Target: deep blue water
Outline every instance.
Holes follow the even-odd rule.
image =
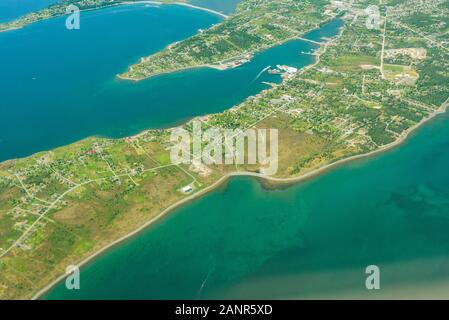
[[[52,4],[61,1],[59,0],[0,0],[0,22],[10,21],[23,15],[46,7]]]
[[[81,30],[70,31],[64,28],[64,18],[57,18],[33,24],[25,28],[0,34],[0,67],[2,74],[0,80],[1,112],[4,116],[0,118],[0,160],[25,156],[73,142],[92,135],[119,137],[134,134],[144,129],[175,125],[194,116],[223,111],[266,88],[262,81],[279,82],[281,77],[266,73],[256,80],[256,75],[268,65],[287,64],[300,67],[310,63],[314,57],[299,54],[310,50],[316,46],[300,41],[294,41],[259,54],[252,62],[234,70],[221,71],[206,69],[193,70],[155,77],[137,83],[120,80],[115,76],[141,57],[157,51],[171,43],[195,34],[199,28],[205,28],[220,21],[219,17],[206,12],[173,5],[158,7],[140,4],[83,12],[81,16]],[[335,21],[322,29],[332,31],[340,21]]]

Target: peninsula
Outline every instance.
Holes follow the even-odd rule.
[[[148,57],[142,58],[141,62],[130,67],[128,71],[120,75],[119,78],[137,81],[163,73],[167,73],[192,68],[209,67],[221,70],[237,67],[249,61],[255,53],[290,40],[302,37],[306,32],[318,27],[320,23],[335,17],[336,12],[328,11],[326,15],[321,9],[327,1],[244,1],[238,6],[235,14],[227,20],[184,41],[172,44],[162,51]]]
[[[151,56],[129,69],[122,77],[137,80],[182,69],[207,65],[231,66],[267,47],[298,37],[336,16],[343,20],[343,26],[337,38],[323,40],[314,64],[300,71],[283,67],[277,69],[285,81],[250,98],[226,112],[200,117],[205,126],[231,129],[262,128],[277,128],[279,132],[279,169],[275,177],[265,177],[262,165],[178,165],[170,162],[170,135],[173,129],[147,130],[135,136],[121,139],[89,138],[67,146],[21,159],[7,161],[0,164],[0,299],[33,298],[62,275],[67,265],[83,263],[102,251],[148,225],[178,205],[199,196],[212,189],[232,175],[250,175],[269,179],[274,183],[298,181],[338,163],[391,148],[405,139],[410,132],[448,107],[449,103],[449,55],[447,32],[449,25],[449,0],[436,0],[431,3],[418,0],[385,0],[380,7],[379,28],[367,28],[366,7],[380,2],[363,0],[349,2],[318,0],[243,0],[235,14],[214,27]],[[191,131],[191,121],[181,126]]]

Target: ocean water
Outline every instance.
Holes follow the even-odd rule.
[[[10,21],[30,12],[32,12],[46,7],[52,4],[62,1],[63,0],[0,0],[0,22]],[[226,14],[230,14],[234,12],[237,5],[243,0],[191,0],[192,4],[203,7],[208,8],[222,12]]]
[[[241,177],[233,179],[225,186],[176,210],[142,233],[103,254],[81,269],[81,291],[67,291],[63,284],[58,285],[43,298],[50,299],[96,298],[113,299],[138,299],[283,298],[337,298],[341,297],[374,298],[382,297],[399,298],[406,296],[421,297],[423,286],[439,282],[446,283],[449,275],[449,173],[449,115],[445,113],[424,126],[400,147],[377,156],[348,163],[312,179],[283,190],[266,190],[254,179]],[[377,265],[381,270],[381,291],[369,291],[365,289],[365,268],[369,265]],[[430,288],[430,296],[440,291]],[[407,290],[397,290],[405,286]]]
[[[30,12],[32,12],[46,7],[53,4],[58,2],[62,0],[0,0],[0,22],[10,21]]]
[[[190,70],[151,78],[137,83],[118,79],[116,75],[124,71],[141,57],[155,52],[174,42],[195,34],[199,28],[205,28],[220,21],[218,16],[202,11],[174,5],[157,6],[138,4],[85,12],[81,13],[81,29],[68,31],[65,27],[64,18],[57,18],[33,24],[23,29],[0,33],[0,69],[2,73],[0,80],[0,111],[3,115],[0,119],[0,160],[21,157],[67,144],[94,135],[121,137],[134,134],[148,128],[168,127],[181,123],[194,116],[223,111],[266,88],[262,81],[279,82],[281,77],[265,73],[256,80],[257,74],[268,65],[285,64],[300,67],[311,63],[314,57],[301,54],[317,47],[302,41],[294,41],[266,51],[256,56],[253,61],[235,69],[224,71],[205,69]],[[341,22],[337,20],[322,28],[332,33]]]

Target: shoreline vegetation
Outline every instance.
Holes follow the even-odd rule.
[[[33,256],[33,243],[42,243],[45,233],[32,228],[48,212],[55,221],[78,225],[92,223],[92,217],[73,217],[81,208],[95,209],[105,215],[112,209],[101,202],[90,208],[87,199],[116,199],[123,194],[127,197],[117,210],[128,215],[111,227],[95,238],[85,238],[93,243],[78,254],[78,246],[57,261],[27,294],[36,300],[64,278],[63,271],[66,263],[84,265],[105,251],[142,231],[176,208],[214,190],[232,177],[241,176],[254,177],[276,188],[304,181],[347,162],[376,155],[400,145],[411,133],[436,116],[446,111],[449,105],[447,79],[443,76],[438,78],[438,70],[447,63],[445,53],[424,41],[418,42],[427,52],[426,59],[413,57],[385,58],[389,46],[410,46],[416,44],[416,39],[408,40],[409,33],[401,34],[402,29],[388,25],[391,30],[387,31],[387,20],[385,16],[383,33],[367,30],[364,21],[357,19],[359,11],[345,8],[344,24],[337,36],[322,44],[317,52],[315,62],[293,74],[284,73],[282,83],[253,97],[223,113],[200,117],[208,125],[224,128],[277,127],[280,132],[280,169],[275,178],[262,175],[263,167],[245,166],[231,169],[215,166],[203,171],[196,168],[171,165],[167,161],[167,138],[170,130],[146,130],[132,137],[115,140],[89,138],[74,145],[34,155],[24,159],[10,160],[0,164],[0,197],[4,191],[9,204],[0,210],[16,213],[15,209],[18,205],[14,199],[25,192],[29,195],[25,205],[48,206],[47,194],[33,184],[36,178],[49,173],[48,168],[57,157],[59,167],[52,167],[51,176],[59,183],[49,182],[52,191],[58,190],[60,184],[75,184],[82,177],[88,180],[70,189],[77,193],[54,212],[53,208],[61,200],[59,196],[40,216],[10,248],[15,255],[6,262],[15,263],[14,258],[21,253]],[[421,75],[412,83],[400,63],[414,66]],[[145,164],[150,163],[158,167],[141,169],[138,164],[132,170],[127,162],[145,158]],[[268,13],[272,11],[271,5],[289,9],[291,0],[283,0],[282,4],[261,1]],[[142,201],[162,203],[151,207],[151,214],[136,216],[136,211],[143,212]],[[192,178],[190,184],[195,189],[191,195],[180,195],[178,190]],[[134,200],[132,191],[147,188],[151,187]],[[417,5],[416,11],[435,10]],[[85,168],[73,162],[74,157],[80,159]],[[38,240],[28,235],[28,230],[38,234]],[[49,242],[47,250],[58,245],[54,242]],[[404,0],[409,8],[415,0]],[[93,191],[83,189],[92,182]],[[256,0],[244,0],[249,7]],[[95,218],[91,228],[98,230]],[[20,298],[26,294],[11,292]],[[408,16],[395,18],[407,21]],[[308,7],[311,15],[318,14]],[[29,163],[37,163],[32,170]],[[314,0],[303,3],[306,7]],[[131,169],[123,172],[124,165]],[[332,5],[326,9],[334,12]],[[134,225],[122,225],[125,221]],[[322,22],[329,18],[321,16]],[[0,263],[3,255],[0,249]],[[385,45],[386,36],[390,41]],[[190,122],[183,126],[189,128]],[[112,176],[102,173],[111,172]],[[140,218],[132,222],[133,217]]]
[[[322,25],[337,18],[338,13],[334,12],[326,14],[318,13],[317,8],[313,2],[304,4],[304,9],[311,7],[309,12],[296,11],[288,17],[289,23],[287,24],[280,19],[268,27],[266,20],[261,18],[258,11],[252,8],[256,5],[260,5],[263,11],[270,12],[272,4],[265,2],[254,4],[249,0],[247,6],[244,0],[237,8],[235,13],[220,23],[187,39],[170,44],[165,49],[146,57],[142,57],[139,62],[128,67],[127,71],[116,76],[123,80],[138,81],[164,74],[199,68],[210,68],[218,70],[225,70],[235,68],[251,61],[256,54],[293,40],[302,40],[311,42],[317,45],[322,45],[318,42],[302,37],[311,30],[317,29]],[[289,3],[279,2],[279,10],[288,10]],[[250,33],[251,37],[245,38]]]
[[[214,191],[234,177],[248,177],[257,179],[263,186],[266,182],[270,188],[274,190],[285,187],[290,187],[318,176],[345,164],[356,160],[370,158],[395,148],[406,142],[407,138],[418,129],[437,116],[446,112],[449,105],[449,100],[433,113],[433,114],[405,132],[402,137],[396,141],[377,150],[372,151],[368,153],[353,156],[331,163],[300,176],[288,178],[277,178],[249,172],[234,172],[227,174],[211,185],[201,191],[181,200],[165,209],[158,215],[137,229],[126,235],[116,240],[77,264],[76,265],[81,268],[102,254],[116,246],[148,229],[152,225],[160,220],[170,213],[186,204]],[[36,300],[43,296],[67,276],[63,274],[47,286],[34,295],[32,299]]]
[[[310,31],[318,29],[321,25],[330,22],[336,18],[333,17],[326,20],[321,24],[317,26],[313,29],[305,31],[303,35],[299,35],[286,39],[277,42],[254,50],[250,52],[231,58],[227,61],[221,64],[207,64],[188,66],[161,72],[152,73],[151,75],[139,78],[127,76],[125,75],[126,73],[121,74],[117,74],[117,78],[124,80],[137,82],[154,77],[166,74],[170,74],[190,70],[206,68],[214,69],[220,71],[225,71],[230,69],[237,68],[249,62],[253,59],[256,54],[261,53],[272,48],[282,45],[291,41],[299,40],[313,43],[319,45],[325,45],[325,43],[318,43],[318,42],[303,38],[304,35]],[[173,43],[168,45],[166,48],[168,50],[175,45],[179,43],[179,41]],[[127,73],[133,73],[133,66],[129,66],[129,70]],[[140,60],[141,64],[145,62],[145,59],[143,56]]]

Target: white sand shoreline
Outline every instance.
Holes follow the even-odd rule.
[[[194,9],[205,11],[213,14],[218,15],[224,18],[228,18],[229,16],[221,12],[208,8],[194,5],[187,2],[169,2],[147,1],[143,0],[141,1],[137,1],[131,2],[131,1],[119,3],[114,5],[125,5],[140,4],[144,4],[165,5],[177,5],[187,7]]]
[[[243,176],[259,178],[270,182],[274,182],[279,185],[297,183],[304,181],[346,163],[359,159],[367,158],[372,156],[377,155],[401,145],[409,136],[413,132],[438,115],[446,112],[449,105],[449,98],[441,107],[412,127],[407,130],[395,141],[378,149],[365,154],[357,155],[336,161],[314,170],[306,174],[297,177],[283,178],[270,177],[259,174],[247,172],[233,172],[222,177],[213,184],[197,193],[183,199],[168,207],[159,214],[137,229],[111,243],[77,264],[80,267],[86,264],[106,251],[126,240],[136,235],[158,221],[173,210],[214,190],[228,180],[233,177]],[[38,299],[67,276],[64,274],[42,289],[31,298],[34,300]]]
[[[255,173],[245,172],[234,172],[223,176],[213,184],[197,193],[194,194],[175,203],[164,210],[144,224],[135,230],[120,238],[112,242],[89,256],[77,264],[80,267],[86,264],[106,251],[146,229],[153,224],[175,209],[214,190],[232,177],[245,176],[258,178],[272,182],[279,185],[297,183],[316,176],[328,170],[343,164],[354,160],[368,157],[382,153],[403,143],[412,132],[439,114],[445,112],[449,104],[449,98],[441,107],[412,127],[407,130],[395,141],[369,153],[352,156],[323,166],[308,173],[296,177],[286,178],[281,178],[269,177]],[[38,299],[58,283],[66,277],[65,273],[57,278],[34,295],[31,299]],[[180,4],[178,3],[160,3],[153,1],[137,1],[129,4],[147,3],[156,4]],[[314,63],[302,69],[302,72],[316,65],[320,62],[320,53]],[[126,2],[113,5],[122,5]],[[323,50],[327,47],[325,44]]]

